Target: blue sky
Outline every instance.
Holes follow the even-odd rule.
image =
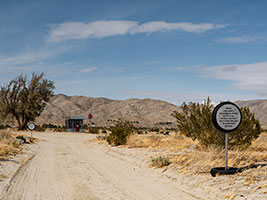
[[[3,85],[22,73],[30,76],[33,72],[38,73],[44,72],[46,78],[54,81],[56,88],[54,92],[69,95],[81,95],[93,97],[103,97],[115,99],[142,98],[151,98],[164,100],[179,105],[183,102],[196,101],[201,102],[209,96],[214,101],[232,100],[267,99],[267,1],[235,0],[224,1],[220,0],[179,0],[115,1],[65,0],[60,1],[54,0],[18,0],[8,1],[0,0],[0,84]]]

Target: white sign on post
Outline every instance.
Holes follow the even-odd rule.
[[[241,122],[242,118],[240,108],[239,110],[238,106],[231,102],[223,102],[216,106],[213,112],[213,114],[212,119],[215,127],[219,130],[223,132],[228,133],[233,131],[236,129],[237,129]]]
[[[214,125],[216,129],[225,133],[225,171],[229,170],[228,169],[228,145],[229,133],[237,129],[241,123],[242,119],[242,116],[241,111],[237,105],[231,102],[222,102],[214,108],[212,115],[212,120]]]
[[[241,113],[240,113],[238,108],[235,106],[231,104],[225,104],[219,108],[217,112],[216,119],[217,122],[220,127],[226,130],[232,130],[238,127],[239,123],[241,120]]]
[[[28,126],[28,127],[31,131],[35,129],[35,124],[34,123],[30,123]]]
[[[36,127],[34,123],[30,123],[29,122],[28,127],[31,131],[31,139],[32,137],[32,132],[35,128]]]

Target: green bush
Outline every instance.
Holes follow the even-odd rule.
[[[174,111],[172,114],[177,120],[178,131],[185,136],[190,137],[194,140],[198,140],[203,146],[209,147],[224,148],[225,142],[225,134],[219,131],[213,126],[212,119],[212,112],[214,108],[209,98],[203,104],[195,103],[190,102],[187,106],[184,102],[181,107],[181,112]],[[242,116],[242,120],[241,124],[238,129],[230,133],[229,134],[229,148],[245,148],[249,146],[253,140],[254,140],[260,135],[261,129],[259,121],[255,119],[254,114],[255,113],[251,113],[247,107],[241,107]]]
[[[127,142],[129,136],[133,133],[134,129],[133,124],[128,121],[121,121],[117,123],[116,126],[111,128],[111,132],[107,138],[107,142],[111,145],[117,146],[120,145],[125,145]]]
[[[46,129],[42,126],[38,125],[37,124],[34,130],[40,132],[44,132],[45,130]]]
[[[0,125],[0,130],[5,128],[5,126],[1,124]]]
[[[159,132],[161,130],[158,128],[152,128],[148,130],[151,132]]]
[[[97,127],[89,127],[88,129],[89,133],[96,134],[100,133],[99,132],[99,128]]]

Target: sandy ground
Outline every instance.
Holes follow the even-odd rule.
[[[242,177],[231,185],[227,184],[226,179],[231,179],[231,176],[223,176],[214,178],[207,174],[195,176],[177,173],[176,171],[165,168],[157,169],[148,168],[153,153],[145,149],[131,149],[114,147],[88,142],[88,140],[92,139],[96,136],[89,134],[57,133],[36,133],[33,135],[41,140],[37,144],[25,146],[24,154],[16,156],[9,161],[1,162],[0,173],[7,175],[7,178],[0,182],[0,199],[7,200],[53,200],[70,199],[93,200],[97,199],[104,200],[108,199],[121,200],[155,200],[162,199],[162,200],[197,199],[267,199],[266,188],[254,192],[251,188],[235,187],[235,184],[242,184]],[[235,188],[241,189],[240,191],[233,189]]]

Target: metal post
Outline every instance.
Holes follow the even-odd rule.
[[[228,141],[229,135],[227,132],[225,135],[225,170],[227,171],[229,169],[228,166]]]
[[[32,135],[32,130],[31,133],[31,138],[33,138]]]

